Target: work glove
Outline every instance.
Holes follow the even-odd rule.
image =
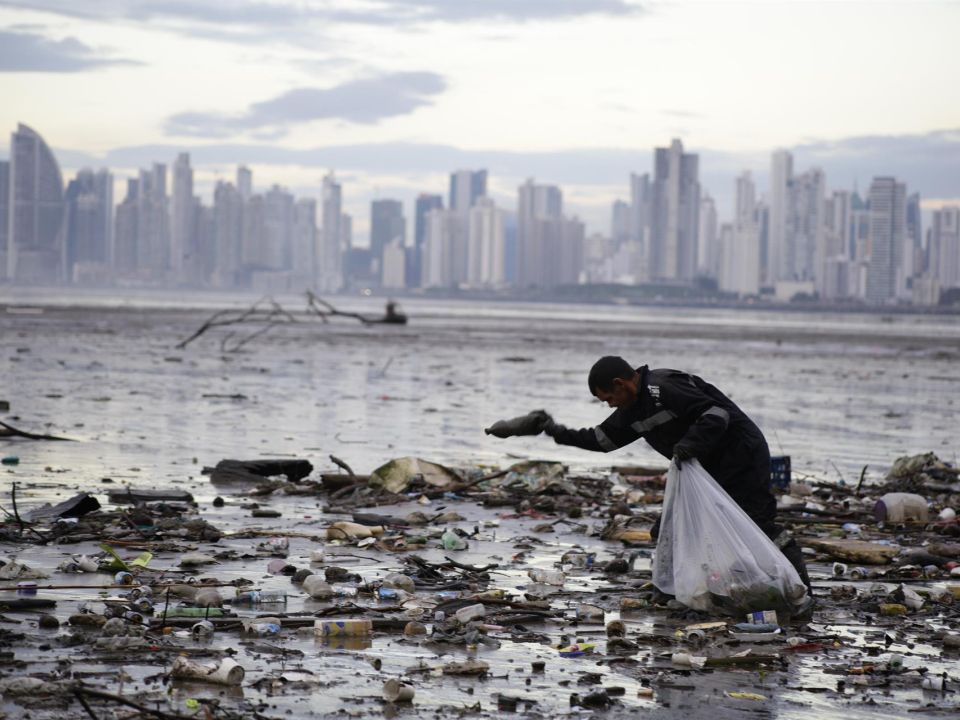
[[[510,419],[498,421],[484,430],[486,434],[501,438],[506,438],[514,436],[520,436],[537,435],[544,431],[547,424],[553,424],[553,418],[543,410],[536,410],[524,415]]]
[[[678,470],[682,468],[683,463],[695,459],[692,453],[682,445],[677,444],[674,448],[673,456],[672,460],[675,464]]]

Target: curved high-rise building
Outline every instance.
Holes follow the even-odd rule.
[[[7,247],[7,262],[8,278],[15,282],[36,284],[59,283],[64,279],[65,252],[64,233],[65,204],[61,171],[53,153],[40,135],[29,127],[21,123],[11,137]]]

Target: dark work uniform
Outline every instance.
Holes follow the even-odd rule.
[[[618,408],[596,428],[576,430],[553,424],[547,431],[558,443],[595,451],[610,452],[642,438],[664,457],[671,458],[679,447],[686,451],[686,455],[697,458],[705,469],[770,538],[776,541],[783,529],[776,524],[776,501],[769,489],[770,475],[770,453],[762,432],[737,405],[716,388],[698,377],[670,369],[649,369],[645,365],[637,370],[640,376],[637,401],[628,408]],[[799,546],[787,534],[777,544],[809,585]]]

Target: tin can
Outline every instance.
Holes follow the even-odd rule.
[[[191,632],[195,640],[211,637],[215,631],[215,626],[210,620],[204,620],[192,625]]]
[[[134,582],[134,576],[129,572],[125,571],[117,572],[114,578],[114,584],[119,585],[132,585]]]
[[[131,607],[142,613],[152,614],[154,609],[152,601],[150,599],[143,597],[132,600]]]
[[[747,622],[753,624],[764,624],[779,625],[776,611],[772,610],[765,611],[756,611],[752,612],[747,615]]]
[[[21,581],[17,583],[17,594],[22,595],[37,595],[37,581]]]

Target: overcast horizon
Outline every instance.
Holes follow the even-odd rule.
[[[652,150],[676,137],[701,158],[701,182],[726,215],[735,175],[749,168],[765,194],[770,152],[780,147],[794,151],[796,170],[823,167],[829,189],[865,189],[874,175],[893,175],[922,196],[926,209],[960,197],[960,95],[949,88],[960,64],[950,42],[960,14],[958,3],[638,3],[621,0],[499,0],[478,4],[424,0],[300,2],[234,2],[229,10],[214,1],[109,0],[84,8],[63,0],[0,0],[0,96],[16,99],[0,106],[0,127],[11,133],[20,121],[38,130],[53,148],[67,177],[82,166],[111,168],[119,181],[153,162],[171,163],[177,152],[189,151],[196,170],[196,191],[208,203],[215,180],[232,178],[237,163],[250,165],[258,188],[280,183],[299,195],[319,196],[321,176],[332,168],[344,184],[345,209],[356,218],[358,239],[363,243],[370,198],[395,197],[409,203],[418,192],[446,193],[448,172],[461,168],[488,168],[491,195],[506,207],[514,207],[517,186],[527,177],[562,186],[566,209],[585,218],[590,231],[608,232],[611,201],[628,195],[628,173],[651,171]]]

